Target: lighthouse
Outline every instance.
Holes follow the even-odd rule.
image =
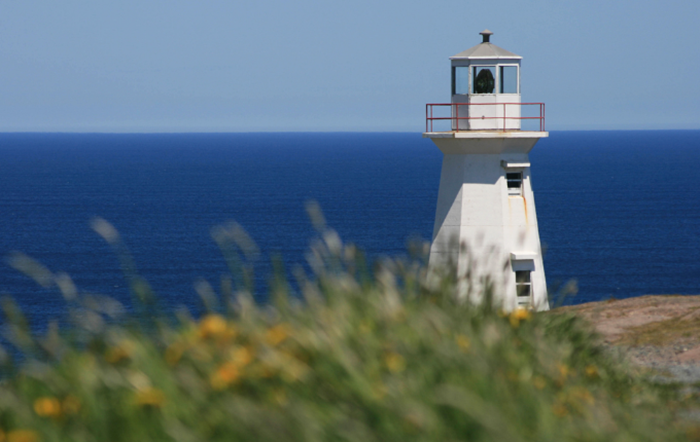
[[[443,158],[432,243],[430,250],[430,267],[435,269],[445,265],[455,266],[459,280],[458,289],[462,296],[478,304],[486,292],[491,292],[493,302],[506,311],[522,308],[537,310],[549,310],[546,282],[531,179],[529,153],[540,138],[548,137],[544,124],[544,103],[522,103],[520,75],[522,57],[490,43],[492,31],[481,31],[482,43],[451,57],[451,103],[430,103],[426,105],[426,131],[423,136],[431,139],[443,154]]]

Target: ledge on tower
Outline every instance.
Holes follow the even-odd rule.
[[[508,138],[516,139],[539,138],[547,138],[550,134],[545,131],[494,131],[482,130],[480,131],[475,130],[471,131],[454,131],[432,132],[424,132],[423,137],[432,139],[443,138],[466,139],[485,139]]]

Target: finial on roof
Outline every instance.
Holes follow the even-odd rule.
[[[483,39],[482,43],[488,43],[491,35],[493,35],[493,32],[492,32],[487,29],[483,30],[485,31],[480,32],[480,35],[482,35]]]

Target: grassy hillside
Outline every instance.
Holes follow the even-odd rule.
[[[0,441],[362,441],[643,441],[700,439],[700,431],[673,418],[674,402],[603,354],[585,325],[570,315],[535,314],[522,310],[506,315],[488,305],[475,307],[456,300],[456,276],[446,268],[440,279],[427,283],[425,263],[421,252],[406,260],[389,260],[368,271],[360,254],[318,221],[319,237],[310,250],[311,276],[295,270],[295,294],[281,275],[271,286],[272,305],[255,306],[246,287],[251,278],[250,256],[255,252],[253,243],[235,225],[216,229],[213,234],[231,265],[232,274],[217,292],[204,283],[197,288],[210,313],[196,319],[183,312],[175,318],[159,314],[146,283],[136,275],[117,233],[102,220],[94,226],[118,250],[139,307],[138,312],[127,316],[116,302],[80,293],[65,275],[57,275],[21,254],[12,257],[12,264],[47,286],[55,286],[66,298],[71,310],[71,327],[63,331],[52,325],[44,336],[33,336],[21,313],[9,299],[4,301],[6,337],[17,350],[3,353],[0,389]]]

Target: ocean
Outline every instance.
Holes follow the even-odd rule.
[[[344,240],[363,248],[370,260],[405,255],[409,238],[431,239],[439,182],[442,153],[419,133],[262,133],[240,134],[68,134],[0,133],[0,256],[21,250],[55,271],[67,272],[83,292],[106,294],[128,303],[129,293],[114,250],[89,227],[95,216],[108,220],[118,229],[138,268],[168,308],[181,305],[197,308],[194,282],[203,278],[216,287],[227,267],[210,234],[212,227],[234,220],[244,227],[263,252],[257,266],[262,301],[265,281],[271,273],[270,256],[280,256],[288,269],[302,263],[314,232],[305,210],[306,201],[318,200],[328,222]],[[576,279],[580,293],[566,302],[576,303],[649,294],[700,294],[700,192],[695,191],[700,160],[700,131],[555,131],[536,145],[529,157],[547,280],[552,287]],[[66,304],[56,290],[43,288],[2,261],[0,265],[0,294],[12,295],[35,322],[62,315]]]

